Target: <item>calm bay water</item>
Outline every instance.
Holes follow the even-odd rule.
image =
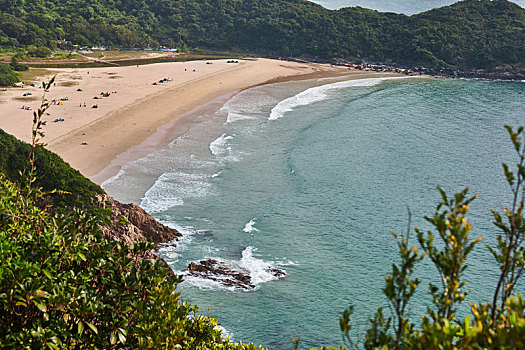
[[[389,12],[402,13],[408,15],[419,13],[436,8],[450,5],[458,1],[455,0],[315,0],[314,2],[323,6],[329,9],[338,9],[346,7],[351,7],[358,6],[375,10],[382,12]],[[524,8],[525,6],[525,0],[514,0],[513,2]]]
[[[338,313],[351,304],[355,305],[354,323],[357,336],[362,338],[368,319],[384,301],[381,289],[396,257],[395,242],[389,232],[405,233],[407,223],[407,205],[413,213],[413,225],[426,228],[423,215],[431,215],[440,198],[435,186],[441,185],[449,194],[467,185],[480,196],[472,205],[473,238],[481,234],[485,243],[493,243],[495,231],[490,224],[490,209],[504,207],[510,196],[501,173],[501,161],[513,161],[512,150],[503,124],[524,125],[525,83],[419,79],[367,79],[352,81],[334,81],[328,80],[267,85],[242,92],[225,104],[221,109],[202,116],[187,134],[145,158],[126,165],[119,175],[105,184],[105,189],[119,200],[137,202],[160,220],[179,229],[185,236],[176,248],[163,249],[162,254],[175,271],[181,273],[191,261],[214,258],[225,261],[232,267],[249,271],[258,288],[252,292],[243,292],[189,276],[180,286],[185,300],[210,310],[235,341],[253,342],[275,349],[292,348],[291,339],[300,337],[302,348],[339,343]],[[474,289],[469,300],[488,301],[496,276],[495,267],[486,249],[480,244],[469,260],[469,287]],[[424,260],[417,272],[425,281],[410,308],[417,320],[428,302],[427,284],[437,276],[429,263]],[[277,281],[264,270],[269,266],[285,269],[288,275]]]

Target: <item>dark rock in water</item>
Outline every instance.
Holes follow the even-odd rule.
[[[251,282],[251,278],[248,272],[232,269],[223,262],[211,259],[207,260],[202,260],[198,263],[192,261],[188,266],[187,273],[190,275],[215,281],[229,287],[233,287],[249,291],[254,290],[256,286]],[[269,267],[266,271],[278,278],[284,277],[286,275],[284,271],[276,268]]]

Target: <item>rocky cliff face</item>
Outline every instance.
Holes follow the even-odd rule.
[[[182,236],[177,230],[166,226],[159,222],[137,205],[133,204],[125,204],[121,203],[107,195],[102,199],[106,204],[112,207],[111,223],[102,228],[104,237],[109,240],[121,241],[130,246],[139,241],[150,240],[154,243],[158,244],[172,242]],[[151,252],[143,258],[148,258],[161,259]]]

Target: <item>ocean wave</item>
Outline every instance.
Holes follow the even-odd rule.
[[[278,102],[276,99],[268,94],[265,87],[254,87],[240,92],[224,104],[216,113],[220,115],[227,116],[226,123],[233,123],[242,120],[257,119],[256,115],[261,114],[261,117],[265,118],[265,111],[267,107],[273,105]]]
[[[280,279],[271,273],[270,269],[275,268],[273,265],[273,262],[268,262],[258,259],[253,256],[253,252],[257,250],[252,247],[253,246],[248,246],[242,253],[242,257],[239,262],[239,267],[248,271],[251,278],[251,282],[257,287],[262,283],[268,282],[270,281]]]
[[[196,276],[190,275],[183,271],[177,271],[175,272],[178,276],[182,276],[185,284],[195,287],[201,290],[218,290],[235,291],[239,289],[233,286],[228,286],[223,284],[218,281]]]
[[[254,227],[256,218],[253,218],[250,222],[246,224],[243,230],[243,232],[250,233],[254,231],[256,232],[259,231],[258,229]]]
[[[350,80],[328,84],[310,88],[280,102],[271,110],[268,120],[275,120],[281,118],[286,113],[291,111],[297,107],[307,105],[327,99],[329,91],[344,88],[353,87],[374,86],[386,80],[395,79],[401,79],[407,77],[384,77],[382,78],[373,78]]]
[[[227,136],[226,134],[222,134],[219,138],[210,143],[209,148],[212,154],[215,156],[223,155],[230,150],[231,150],[231,147],[228,147],[228,145],[227,141],[234,138],[231,136]]]
[[[109,178],[102,182],[103,183],[99,186],[103,188],[107,185],[117,180],[122,176],[126,173],[125,172],[124,167],[121,167],[121,168],[117,174]]]
[[[169,172],[163,174],[156,180],[154,184],[145,194],[141,201],[140,206],[149,213],[156,213],[164,211],[172,207],[184,205],[184,198],[195,198],[205,196],[209,194],[209,189],[211,185],[208,181],[208,176],[201,174],[191,174],[180,172]]]
[[[256,119],[255,117],[247,115],[247,113],[242,113],[244,114],[239,113],[231,112],[232,111],[228,112],[227,119],[226,123],[230,123],[229,124],[243,120],[251,120]]]
[[[222,339],[223,338],[227,338],[231,341],[235,340],[234,339],[234,333],[226,329],[224,326],[220,325],[216,325],[214,328],[217,330],[221,332]]]

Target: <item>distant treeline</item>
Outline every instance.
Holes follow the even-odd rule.
[[[504,64],[514,65],[525,64],[525,9],[505,0],[468,0],[412,16],[374,11],[357,7],[334,11],[304,0],[0,0],[0,47],[55,47],[58,40],[65,39],[70,43],[82,45],[103,45],[126,47],[166,46],[245,51],[260,54],[327,59],[362,60],[369,62],[397,63],[413,65],[471,68],[491,68]]]

